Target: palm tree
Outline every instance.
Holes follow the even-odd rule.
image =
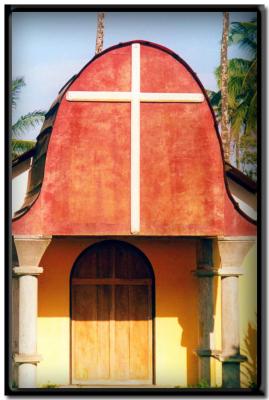
[[[229,162],[230,160],[230,137],[229,126],[228,103],[228,46],[229,24],[229,13],[224,11],[223,16],[223,29],[221,47],[221,72],[220,77],[221,99],[221,133],[223,145],[224,153],[224,159]]]
[[[230,143],[234,146],[236,154],[236,161],[237,167],[239,167],[240,161],[240,139],[242,135],[248,135],[256,131],[256,103],[257,89],[255,75],[251,76],[249,72],[251,67],[252,62],[244,59],[231,59],[228,64],[228,109],[230,129]],[[216,92],[210,92],[209,95],[212,105],[216,113],[217,120],[221,121],[221,91]],[[220,87],[220,67],[218,67],[215,72],[218,84]]]
[[[12,126],[11,131],[11,135],[12,159],[27,151],[31,149],[35,145],[35,141],[21,139],[21,136],[27,132],[30,127],[34,127],[43,122],[45,115],[45,111],[37,110],[29,113],[20,117]],[[25,85],[24,78],[20,77],[13,80],[12,79],[11,97],[12,109],[16,109],[18,99],[22,89]]]
[[[257,120],[257,83],[256,78],[257,60],[256,19],[249,22],[235,22],[231,24],[231,28],[229,36],[229,44],[235,43],[244,48],[252,59],[231,59],[228,63],[228,110],[230,129],[230,142],[233,146],[235,153],[236,166],[246,172],[255,176],[256,162],[256,142]],[[218,121],[220,122],[222,113],[221,106],[221,89],[217,92],[209,91],[209,97]],[[215,72],[219,88],[221,87],[221,67],[218,67]],[[252,166],[252,171],[247,167]]]
[[[105,13],[103,12],[98,12],[97,17],[97,30],[96,41],[96,45],[95,54],[99,54],[103,49],[104,35],[104,21]]]
[[[246,50],[250,57],[249,61],[244,60],[245,64],[244,78],[241,83],[241,100],[240,105],[245,108],[244,129],[244,134],[256,133],[257,129],[257,22],[255,18],[249,22],[233,22],[229,38],[230,43],[237,44]]]

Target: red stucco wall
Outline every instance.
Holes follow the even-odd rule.
[[[43,186],[39,197],[30,210],[13,224],[13,232],[19,234],[34,234],[75,235],[130,234],[130,103],[111,103],[69,102],[64,98],[59,108],[48,149]],[[245,235],[255,234],[255,226],[238,214],[229,198],[225,187],[222,156],[213,116],[206,100],[201,103],[155,103],[141,104],[141,235]],[[141,92],[173,92],[202,93],[203,89],[185,64],[157,46],[141,43]],[[116,47],[87,65],[67,90],[126,91],[131,90],[131,44],[121,47]]]

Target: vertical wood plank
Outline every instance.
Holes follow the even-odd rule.
[[[96,378],[96,366],[98,358],[97,350],[98,346],[97,319],[97,288],[94,286],[85,286],[82,288],[73,287],[74,308],[73,319],[72,323],[74,324],[73,350],[74,360],[74,367],[73,374],[74,380],[87,380]]]
[[[130,320],[130,375],[133,380],[150,380],[149,361],[149,342],[149,334],[148,311],[148,290],[147,286],[130,286],[130,312],[129,316]]]
[[[123,380],[129,380],[129,360],[130,356],[129,351],[129,295],[128,286],[116,286],[115,289],[115,352],[114,363],[115,375],[115,379],[120,381]]]
[[[109,331],[110,341],[110,351],[109,355],[110,361],[110,374],[109,376],[111,381],[115,380],[115,350],[116,352],[115,343],[115,284],[111,286],[112,295],[110,311]]]
[[[97,289],[98,298],[97,325],[98,336],[97,339],[98,352],[97,375],[98,379],[103,379],[108,380],[110,375],[110,361],[109,330],[110,309],[111,299],[111,286],[98,286]]]
[[[147,307],[148,327],[148,378],[151,383],[153,383],[153,347],[154,343],[153,340],[153,330],[152,309],[152,287],[148,285],[147,290],[148,297],[147,299],[148,309]]]

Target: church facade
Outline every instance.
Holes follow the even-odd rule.
[[[12,265],[12,379],[21,388],[32,388],[52,384],[62,387],[81,385],[90,387],[109,386],[187,387],[202,384],[212,387],[247,387],[256,382],[257,288],[255,194],[252,183],[224,163],[221,142],[215,118],[204,88],[191,68],[171,50],[150,42],[132,41],[109,48],[94,58],[62,88],[47,114],[34,150],[14,161],[14,188],[25,186],[25,192],[15,208],[12,227],[13,260]]]

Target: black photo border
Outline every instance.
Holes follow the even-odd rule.
[[[171,395],[178,396],[220,396],[224,395],[247,396],[262,396],[266,395],[267,384],[266,379],[267,374],[266,361],[267,352],[266,333],[267,312],[266,305],[266,283],[267,279],[266,268],[267,256],[266,252],[267,236],[266,219],[267,215],[266,204],[266,190],[267,172],[266,149],[267,142],[266,135],[267,122],[266,117],[266,88],[267,84],[266,45],[266,25],[267,21],[266,10],[263,5],[135,5],[48,5],[5,5],[5,23],[4,27],[5,37],[5,142],[5,258],[5,349],[5,394],[11,396],[37,396],[41,395],[66,396],[97,396],[101,395],[128,396],[138,395],[163,396]],[[10,381],[11,355],[10,351],[11,343],[10,311],[11,269],[12,258],[11,252],[11,143],[8,134],[11,124],[10,90],[12,61],[11,54],[11,14],[15,12],[81,12],[85,11],[126,12],[134,11],[139,12],[222,12],[226,11],[235,12],[252,11],[257,13],[258,71],[257,69],[258,99],[258,108],[257,121],[258,127],[257,138],[257,187],[258,205],[257,238],[258,247],[257,252],[257,294],[257,319],[258,335],[257,351],[258,367],[257,372],[258,378],[257,387],[252,389],[244,388],[237,389],[217,388],[169,388],[165,389],[151,388],[66,388],[10,389]]]

